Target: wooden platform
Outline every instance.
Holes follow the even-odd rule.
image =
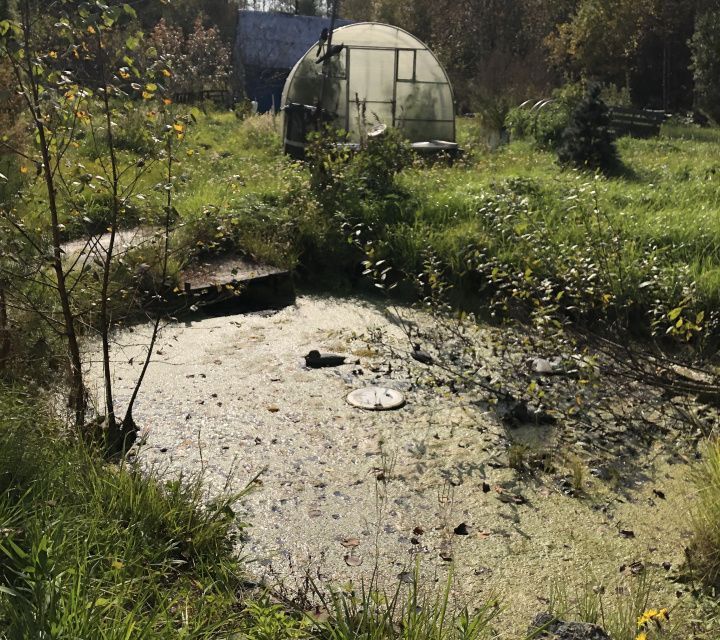
[[[295,303],[295,291],[292,276],[289,271],[265,265],[256,264],[242,258],[229,256],[200,263],[182,272],[180,291],[175,293],[175,301],[193,311],[201,307],[213,307],[212,312],[240,312],[282,308]]]
[[[236,313],[283,308],[295,303],[295,292],[292,274],[287,270],[255,263],[238,256],[227,255],[199,262],[182,271],[180,275],[180,286],[164,295],[162,301],[149,302],[143,307],[158,309],[176,314],[196,311],[202,307],[212,313]],[[65,262],[71,270],[84,268],[89,264],[104,261],[110,237],[106,234],[89,239],[66,243],[63,247]],[[121,231],[117,234],[115,247],[116,255],[122,255],[133,249],[155,245],[162,240],[157,229],[148,227]]]

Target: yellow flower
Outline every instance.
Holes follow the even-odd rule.
[[[175,123],[173,126],[174,130],[179,133],[183,133],[184,129],[184,125],[181,123]]]
[[[142,95],[143,99],[148,100],[152,98],[154,94],[151,93],[147,91],[143,91]]]
[[[96,33],[96,31],[92,25],[89,25],[87,29],[87,33],[91,34],[91,35]]]
[[[169,106],[173,101],[169,98],[165,98],[163,99],[163,103],[165,106]]]
[[[131,76],[130,75],[127,71],[121,69],[119,72],[120,77],[123,79],[127,79]]]
[[[55,51],[50,51],[48,54],[49,57],[53,59],[57,59],[57,52]]]
[[[171,76],[171,72],[167,69],[163,69],[162,72],[162,73],[165,77],[169,77]]]
[[[20,171],[22,174],[26,174],[28,171],[28,170],[27,166],[21,164]]]
[[[647,635],[645,632],[641,632],[636,636],[635,640],[647,640]]]

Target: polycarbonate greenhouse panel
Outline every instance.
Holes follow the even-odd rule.
[[[452,88],[445,70],[427,46],[406,31],[393,26],[376,23],[358,23],[336,29],[333,35],[333,45],[344,45],[344,49],[325,65],[316,63],[317,45],[311,48],[295,66],[287,80],[283,94],[283,105],[319,106],[330,115],[330,121],[335,127],[349,131],[351,141],[359,141],[362,132],[381,124],[399,128],[411,142],[436,139],[455,141],[454,98]],[[305,140],[294,140],[297,145]]]

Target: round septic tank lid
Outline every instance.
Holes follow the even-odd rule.
[[[405,403],[404,395],[400,392],[390,388],[378,386],[371,386],[352,391],[346,398],[348,403],[355,407],[367,410],[382,411],[396,409],[402,407]]]

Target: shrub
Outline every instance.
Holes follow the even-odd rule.
[[[565,101],[555,101],[547,104],[539,110],[517,107],[509,111],[505,121],[512,138],[517,139],[528,138],[533,140],[539,149],[553,150],[557,148],[563,131],[568,126],[570,111],[570,106]]]
[[[573,111],[568,125],[562,133],[560,145],[558,149],[558,158],[561,164],[574,166],[581,169],[599,170],[605,173],[610,173],[618,168],[619,160],[613,137],[609,129],[609,118],[608,109],[600,95],[601,89],[599,85],[591,85],[584,98]]]

